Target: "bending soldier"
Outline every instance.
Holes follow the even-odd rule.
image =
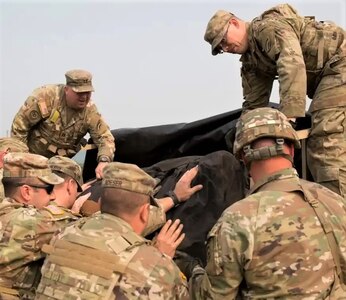
[[[329,22],[318,22],[312,17],[302,17],[288,3],[271,8],[250,22],[245,22],[229,12],[221,10],[217,11],[209,21],[204,37],[207,42],[211,44],[213,56],[225,52],[243,55],[240,60],[242,64],[241,72],[244,100],[243,107],[244,111],[268,105],[274,79],[279,79],[280,109],[292,122],[298,117],[305,117],[306,95],[312,100],[310,108],[312,119],[312,126],[307,145],[308,165],[315,181],[346,197],[346,113],[346,47],[345,30]]]
[[[56,155],[72,157],[80,150],[85,135],[89,133],[94,142],[98,148],[98,152],[97,159],[99,163],[95,171],[97,178],[101,178],[102,170],[106,163],[113,161],[114,153],[115,149],[114,138],[107,125],[98,111],[96,105],[90,100],[91,94],[94,90],[92,83],[92,76],[89,72],[82,70],[72,70],[65,74],[66,80],[66,84],[48,85],[35,89],[17,113],[13,121],[11,131],[11,136],[16,138],[27,144],[31,153],[39,154],[49,158]]]
[[[55,200],[50,203],[50,205],[54,205],[61,208],[71,209],[74,213],[79,213],[79,208],[75,209],[73,208],[77,198],[78,194],[83,191],[83,187],[82,168],[78,163],[71,159],[66,157],[59,156],[55,156],[49,159],[48,164],[53,173],[64,179],[64,182],[54,187]]]
[[[238,296],[242,299],[308,299],[343,299],[346,292],[346,217],[346,202],[342,197],[321,185],[300,179],[292,164],[294,153],[294,147],[300,147],[298,136],[285,116],[279,111],[269,108],[258,108],[243,114],[238,121],[234,150],[235,155],[244,161],[254,182],[248,196],[226,209],[208,235],[208,261],[205,270],[196,261],[188,257],[178,257],[176,262],[183,272],[191,278],[189,283],[192,299],[234,299]]]
[[[107,165],[104,170],[104,175],[102,183],[101,212],[77,223],[65,229],[53,239],[50,245],[45,246],[45,250],[48,254],[42,269],[42,278],[37,293],[37,299],[62,299],[70,296],[83,298],[104,299],[124,298],[129,299],[135,298],[148,299],[188,299],[186,281],[171,258],[185,235],[181,235],[182,226],[177,222],[166,224],[160,234],[169,237],[170,242],[162,247],[160,251],[140,235],[147,225],[149,214],[149,206],[157,181],[135,165],[114,162]],[[166,254],[161,253],[163,249]]]

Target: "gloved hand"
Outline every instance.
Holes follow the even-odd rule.
[[[186,276],[188,280],[191,278],[193,270],[196,266],[202,266],[202,264],[198,258],[193,257],[190,255],[184,252],[180,251],[177,250],[173,259],[181,271]]]

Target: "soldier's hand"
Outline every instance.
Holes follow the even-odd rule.
[[[197,166],[193,168],[192,168],[184,173],[183,175],[176,184],[174,191],[178,198],[180,202],[184,202],[189,199],[192,195],[203,188],[203,185],[199,184],[192,187],[191,188],[191,184],[193,180],[196,176],[198,172],[198,166]]]
[[[97,181],[97,179],[93,179],[95,180],[92,180],[83,184],[81,187],[82,189],[82,191],[84,191],[92,186],[93,183]]]
[[[156,237],[154,241],[154,246],[163,253],[173,258],[176,249],[181,243],[185,237],[185,235],[183,232],[182,234],[183,224],[181,224],[179,219],[178,219],[173,222],[171,221],[173,220],[168,220],[162,228],[159,233]]]
[[[74,203],[71,209],[72,212],[80,214],[80,210],[82,206],[89,197],[90,197],[91,193],[90,191],[89,193],[88,193],[77,198]]]
[[[98,165],[95,170],[96,178],[98,179],[102,179],[103,175],[103,168],[109,163],[107,162],[99,162]]]

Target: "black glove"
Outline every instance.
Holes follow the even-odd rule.
[[[173,259],[181,271],[186,276],[188,280],[191,278],[193,269],[197,266],[197,265],[202,266],[202,264],[199,259],[195,258],[184,252],[180,251],[177,250]]]

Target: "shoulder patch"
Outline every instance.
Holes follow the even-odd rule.
[[[32,110],[29,115],[30,117],[30,119],[35,120],[39,118],[39,112],[35,110]]]
[[[38,102],[38,106],[41,114],[43,118],[48,117],[50,113],[49,113],[46,102],[43,100],[39,100]]]
[[[53,205],[49,205],[45,207],[44,208],[44,209],[51,213],[53,215],[62,215],[64,214],[64,210],[57,206]]]

